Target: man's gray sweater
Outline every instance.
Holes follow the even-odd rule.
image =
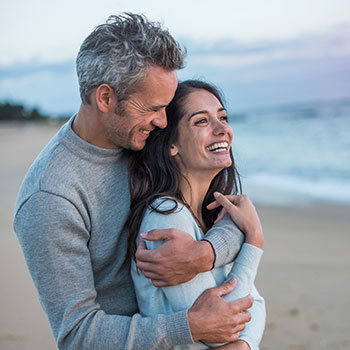
[[[126,163],[122,150],[100,148],[87,143],[76,135],[71,128],[72,117],[42,151],[29,170],[20,189],[15,208],[14,227],[22,247],[27,264],[38,292],[41,304],[48,317],[57,345],[61,349],[169,349],[176,345],[193,343],[187,319],[187,312],[183,311],[168,315],[157,315],[150,317],[141,317],[138,313],[134,289],[129,271],[129,267],[125,260],[127,252],[127,233],[123,227],[129,211],[129,194]],[[232,261],[238,251],[243,238],[231,230],[232,226],[223,222],[221,232],[209,232],[207,236],[217,255],[216,266]]]

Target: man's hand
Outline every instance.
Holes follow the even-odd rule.
[[[244,341],[242,340],[238,340],[238,341],[231,343],[229,343],[225,345],[218,347],[217,347],[214,349],[221,350],[250,350],[250,346]]]
[[[141,236],[144,240],[155,241],[163,241],[162,245],[156,249],[152,250],[147,250],[145,242],[141,241],[136,252],[136,261],[137,267],[143,271],[146,278],[152,279],[152,283],[157,287],[170,286],[175,285],[189,281],[201,272],[208,271],[213,267],[214,257],[214,253],[210,244],[206,241],[197,241],[190,235],[182,231],[175,229],[166,229],[162,230],[153,230],[146,233],[142,233]]]
[[[188,318],[191,332],[194,341],[200,340],[209,343],[221,343],[234,342],[238,340],[239,333],[245,328],[245,323],[249,322],[251,318],[250,312],[247,310],[253,305],[253,296],[249,296],[233,301],[228,301],[220,297],[229,293],[235,288],[237,281],[232,280],[217,287],[208,289],[198,298],[188,312]]]

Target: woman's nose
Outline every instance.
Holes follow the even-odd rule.
[[[231,132],[232,134],[232,130],[230,126],[227,122],[217,121],[216,120],[214,127],[214,134],[217,135],[229,133]]]

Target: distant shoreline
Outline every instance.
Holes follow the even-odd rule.
[[[36,125],[40,127],[40,126],[45,125],[53,126],[53,127],[62,125],[69,120],[69,118],[63,117],[45,117],[45,118],[38,120],[0,120],[0,129],[2,125],[3,126],[7,125],[8,126],[21,125],[25,126],[26,125],[30,126],[30,125],[34,126]]]

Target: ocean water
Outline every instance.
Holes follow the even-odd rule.
[[[248,194],[254,201],[259,203],[280,205],[293,203],[303,205],[318,201],[350,204],[350,99],[336,102],[323,102],[301,105],[293,105],[275,108],[256,110],[246,113],[230,115],[230,123],[234,132],[233,150],[239,170],[242,176],[243,191]]]

